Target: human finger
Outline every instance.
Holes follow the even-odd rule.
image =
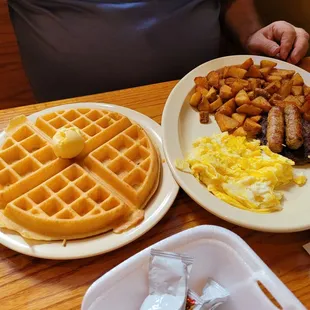
[[[297,34],[294,45],[293,49],[289,57],[288,61],[294,64],[298,63],[307,53],[309,46],[309,35],[304,29],[300,28],[296,28],[296,34]]]
[[[253,35],[249,41],[248,47],[251,52],[257,54],[264,54],[273,57],[280,51],[280,46],[274,41],[267,38],[263,33],[264,32],[257,32],[257,33]]]
[[[293,47],[296,37],[296,33],[295,29],[292,25],[288,23],[283,21],[281,21],[273,23],[271,28],[272,30],[274,39],[280,42],[280,58],[284,60],[286,60]]]

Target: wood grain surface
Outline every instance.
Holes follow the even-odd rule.
[[[302,302],[306,308],[310,310],[310,257],[302,247],[305,243],[309,242],[309,231],[285,234],[264,233],[242,228],[228,223],[210,214],[194,202],[181,190],[173,206],[164,218],[152,229],[138,240],[120,249],[107,254],[91,258],[71,261],[54,261],[28,257],[17,253],[0,245],[0,309],[11,310],[74,309],[80,309],[82,298],[89,286],[98,278],[114,267],[139,251],[162,239],[189,228],[205,224],[218,225],[229,229],[241,236],[274,272]],[[0,112],[0,129],[4,128],[12,117],[21,114],[27,115],[52,106],[68,103],[83,102],[99,102],[112,103],[128,107],[143,113],[160,123],[162,113],[166,99],[176,82],[169,82],[159,84],[84,97],[9,109]]]

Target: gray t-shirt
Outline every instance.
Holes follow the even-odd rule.
[[[220,36],[219,16],[220,4],[218,0],[111,0],[9,0],[11,16],[19,44],[24,67],[38,101],[45,101],[101,92],[180,78],[196,66],[218,56]]]

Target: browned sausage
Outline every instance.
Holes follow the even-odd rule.
[[[280,153],[281,152],[283,148],[284,132],[284,117],[282,108],[278,107],[279,106],[275,106],[273,107],[272,107],[268,114],[267,136],[267,144],[268,146],[271,150],[272,151],[276,153]]]
[[[284,109],[284,113],[286,130],[286,144],[290,149],[294,149],[295,150],[301,147],[303,143],[303,134],[302,121],[301,114],[299,110],[295,105],[291,104],[287,104]]]

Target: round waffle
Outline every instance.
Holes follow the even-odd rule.
[[[33,124],[28,121],[22,123],[7,132],[8,136],[2,146],[0,153],[0,226],[15,230],[27,238],[42,240],[74,239],[90,236],[113,229],[118,233],[133,227],[143,220],[144,213],[143,209],[158,187],[160,171],[159,155],[151,140],[141,127],[119,113],[96,109],[86,109],[82,108],[58,111],[43,115]],[[58,159],[53,152],[51,139],[59,127],[79,127],[85,140],[85,147],[81,154],[73,160]]]

